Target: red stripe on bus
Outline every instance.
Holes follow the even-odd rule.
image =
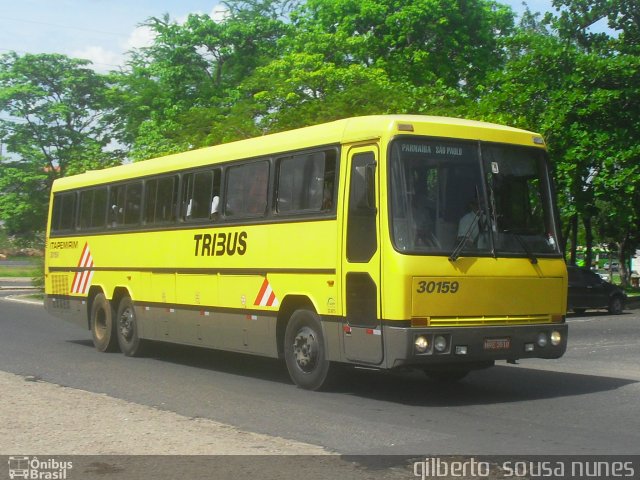
[[[260,290],[254,302],[254,305],[259,305],[269,285],[267,278],[265,278],[262,285]]]

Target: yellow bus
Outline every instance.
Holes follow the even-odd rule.
[[[293,382],[304,389],[319,389],[340,363],[382,369],[418,368],[435,378],[459,379],[471,370],[525,358],[559,358],[566,351],[567,272],[559,247],[557,216],[544,141],[535,133],[493,124],[443,117],[391,115],[352,118],[63,178],[54,182],[49,215],[45,274],[47,311],[90,330],[98,351],[121,350],[126,356],[140,356],[149,341],[172,342],[284,359]]]

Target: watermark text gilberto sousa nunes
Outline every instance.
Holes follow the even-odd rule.
[[[413,462],[413,475],[423,480],[440,477],[453,478],[459,477],[470,478],[558,478],[635,478],[636,466],[633,461],[627,460],[618,461],[596,460],[542,460],[538,459],[524,460],[510,460],[495,464],[477,459],[473,457],[461,460],[442,459],[437,457],[429,457],[422,461]]]

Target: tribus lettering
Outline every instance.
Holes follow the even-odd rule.
[[[212,234],[194,234],[195,246],[194,256],[212,256],[233,255],[237,253],[239,255],[244,255],[247,247],[247,231],[230,233],[219,232]]]

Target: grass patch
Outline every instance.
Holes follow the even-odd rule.
[[[32,267],[28,266],[17,266],[19,267],[11,266],[3,266],[0,263],[0,277],[9,277],[13,278],[20,277],[25,277],[32,278],[38,275],[38,268],[35,266]]]
[[[640,288],[634,287],[627,287],[625,290],[629,298],[640,298]]]
[[[31,257],[19,256],[17,257],[10,257],[5,260],[0,260],[0,277],[16,278],[23,277],[31,279],[34,286],[43,286],[44,282],[44,257]]]

